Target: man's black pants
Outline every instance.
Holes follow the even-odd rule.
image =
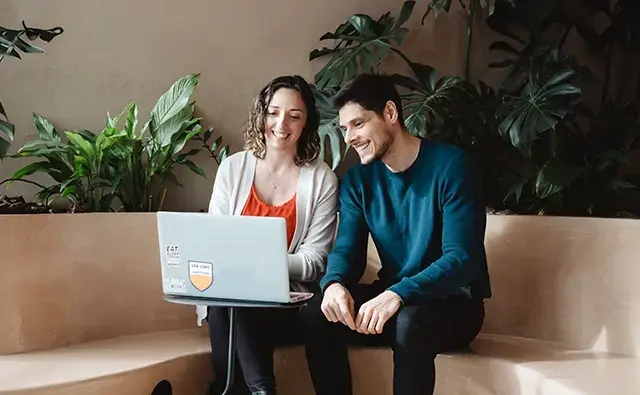
[[[421,395],[432,394],[435,384],[435,358],[438,353],[467,347],[480,331],[484,320],[484,306],[482,301],[472,301],[463,296],[449,298],[445,300],[433,300],[422,303],[403,306],[385,325],[381,335],[365,335],[351,330],[342,323],[330,323],[321,312],[322,294],[318,293],[302,311],[302,317],[306,330],[306,349],[308,362],[312,379],[317,395],[348,395],[352,394],[351,383],[351,376],[346,345],[376,346],[390,346],[393,350],[394,372],[393,386],[395,395]],[[355,305],[355,315],[362,304],[379,295],[384,289],[375,285],[360,284],[350,289]]]

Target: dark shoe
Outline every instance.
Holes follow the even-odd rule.
[[[225,385],[227,383],[219,383],[214,381],[207,383],[205,395],[222,395],[224,391]],[[251,395],[244,384],[245,383],[233,383],[229,395]],[[271,395],[268,391],[266,394]],[[262,395],[262,393],[259,394]]]

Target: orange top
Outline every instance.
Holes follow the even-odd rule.
[[[290,246],[292,241],[296,225],[296,193],[290,200],[279,206],[273,206],[261,201],[256,192],[254,185],[252,185],[250,193],[241,215],[248,216],[282,217],[286,220],[287,240],[287,245]]]

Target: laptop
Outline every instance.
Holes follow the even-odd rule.
[[[222,301],[271,304],[296,304],[312,298],[313,293],[290,292],[286,223],[283,218],[217,215],[206,213],[191,213],[159,211],[157,215],[157,223],[163,290],[164,294],[171,297],[195,299],[206,299]]]

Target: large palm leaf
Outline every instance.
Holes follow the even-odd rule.
[[[575,73],[572,69],[567,68],[559,71],[547,78],[541,78],[540,70],[531,70],[527,81],[519,96],[507,96],[501,111],[503,118],[499,126],[499,131],[502,136],[509,139],[513,145],[519,148],[523,148],[529,143],[536,139],[542,133],[555,128],[556,124],[569,113],[575,110],[576,99],[581,95],[581,89],[575,85],[571,81]]]
[[[328,141],[330,145],[332,162],[331,163],[332,169],[336,169],[342,160],[345,153],[342,148],[343,135],[339,125],[339,115],[337,109],[334,108],[331,102],[331,98],[336,92],[336,88],[325,91],[319,90],[316,86],[312,85],[312,89],[316,102],[317,107],[320,113],[320,122],[319,131],[321,147],[320,156],[322,160],[327,160],[326,145]]]
[[[330,61],[315,75],[315,82],[319,89],[323,90],[341,85],[344,81],[352,78],[359,73],[370,72],[385,59],[391,49],[398,51],[394,46],[401,46],[405,39],[408,29],[401,27],[410,17],[416,1],[405,1],[397,19],[387,13],[381,16],[377,21],[367,15],[357,14],[351,16],[333,32],[325,33],[319,40],[333,40],[336,44],[331,48],[324,47],[310,52],[310,61],[327,55],[331,55]]]
[[[447,76],[439,78],[438,73],[433,67],[409,61],[408,63],[415,78],[410,78],[403,75],[396,74],[392,76],[398,85],[408,89],[408,93],[402,95],[405,124],[407,128],[412,134],[422,137],[427,135],[434,130],[436,124],[448,117],[447,113],[456,99],[465,93],[463,82],[460,78]]]

